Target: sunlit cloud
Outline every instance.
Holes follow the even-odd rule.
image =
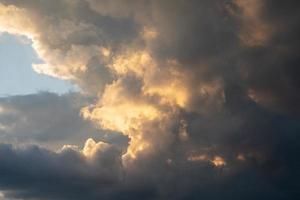
[[[24,185],[14,182],[6,187],[22,191],[11,195],[36,199],[63,198],[82,199],[85,194],[87,199],[118,199],[122,197],[130,199],[218,199],[219,195],[213,191],[220,191],[222,198],[245,199],[252,197],[257,200],[263,192],[266,198],[282,194],[292,197],[286,193],[295,190],[279,189],[282,183],[292,179],[288,170],[293,171],[293,156],[297,151],[293,145],[287,151],[286,144],[299,129],[297,116],[300,108],[298,91],[299,87],[297,61],[298,45],[286,38],[296,38],[292,32],[297,31],[298,15],[284,12],[275,17],[282,3],[272,3],[266,0],[195,1],[123,0],[95,0],[73,1],[67,0],[45,1],[0,0],[0,31],[25,36],[32,41],[32,46],[43,62],[31,65],[37,73],[71,81],[80,88],[79,95],[87,97],[81,105],[68,101],[54,109],[65,117],[55,118],[51,108],[36,112],[14,110],[20,115],[10,113],[7,107],[0,107],[0,132],[7,133],[10,125],[16,124],[19,129],[29,126],[32,133],[42,125],[52,131],[51,122],[55,121],[55,127],[73,127],[74,123],[89,123],[100,136],[93,138],[87,133],[80,143],[73,144],[66,142],[57,151],[44,149],[34,145],[22,149],[17,146],[0,145],[0,160],[5,164],[0,169],[0,185],[5,185],[1,178],[16,174],[28,178],[28,193],[22,193]],[[12,168],[14,162],[22,166],[19,157],[25,162],[32,161],[33,170],[25,166],[25,172]],[[288,23],[276,22],[286,15],[294,22]],[[56,187],[50,177],[44,177],[44,173],[60,183]],[[1,169],[10,175],[1,174]],[[41,182],[40,190],[35,188]],[[72,113],[73,118],[64,112]],[[114,134],[119,136],[112,139]],[[244,182],[250,177],[251,181]]]

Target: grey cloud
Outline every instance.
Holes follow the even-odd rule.
[[[81,199],[85,197],[88,199],[96,199],[98,191],[96,190],[104,185],[104,191],[116,184],[122,171],[118,169],[121,165],[120,154],[116,148],[110,148],[102,152],[99,151],[94,159],[89,161],[81,154],[71,149],[67,149],[59,153],[52,152],[45,149],[42,149],[37,146],[31,146],[21,149],[15,149],[10,145],[0,144],[1,165],[0,168],[1,179],[0,184],[2,189],[7,190],[17,190],[13,192],[6,193],[6,197],[13,198],[34,198],[59,199],[63,198],[68,199]]]
[[[91,137],[108,141],[112,140],[124,145],[126,145],[126,139],[117,133],[112,133],[99,130],[96,126],[81,118],[80,113],[82,106],[87,105],[91,99],[78,93],[69,93],[61,95],[45,92],[41,92],[41,93],[29,95],[8,97],[0,99],[0,106],[2,110],[0,114],[0,123],[2,128],[0,131],[0,137],[2,142],[12,142],[16,144],[25,143],[42,143],[51,148],[60,148],[65,144],[81,145],[85,142],[86,138]]]
[[[150,154],[140,154],[137,160],[126,169],[120,162],[127,143],[118,137],[107,141],[122,149],[111,154],[100,154],[99,162],[89,166],[78,152],[71,150],[61,153],[55,153],[35,146],[28,149],[16,149],[6,145],[0,145],[0,183],[8,197],[51,199],[230,199],[296,199],[299,195],[298,187],[299,171],[299,87],[298,67],[299,59],[299,24],[298,3],[293,1],[260,1],[261,6],[248,7],[240,2],[252,3],[257,1],[205,1],[152,1],[106,1],[102,0],[74,1],[1,1],[29,10],[32,19],[41,29],[40,40],[52,51],[59,49],[63,52],[69,52],[72,45],[80,45],[88,47],[92,45],[109,47],[112,55],[108,59],[98,55],[87,56],[86,71],[75,73],[77,83],[95,96],[101,96],[106,84],[114,83],[119,93],[115,94],[114,98],[124,98],[138,104],[135,99],[143,100],[142,91],[146,81],[131,74],[123,77],[114,76],[107,66],[126,49],[134,53],[146,49],[156,62],[159,73],[153,78],[153,82],[163,83],[164,78],[171,83],[165,71],[169,61],[176,60],[176,69],[186,76],[186,86],[191,99],[190,106],[171,109],[167,106],[155,106],[170,118],[167,138],[161,130],[159,122],[142,124],[145,133],[140,135],[158,147]],[[25,116],[31,116],[31,123],[53,120],[47,117],[43,118],[44,109],[48,104],[62,98],[62,103],[56,103],[50,112],[58,111],[48,116],[60,116],[46,135],[61,140],[60,127],[57,121],[76,125],[67,131],[71,138],[65,136],[68,141],[74,138],[78,129],[91,134],[88,123],[81,120],[77,114],[81,105],[74,109],[69,107],[73,98],[60,97],[46,94],[44,98],[34,104],[30,104],[36,98],[11,98],[11,102],[0,103]],[[140,33],[145,25],[157,31],[158,35],[150,41],[143,39]],[[208,86],[201,94],[197,93],[197,86],[213,85],[217,79],[221,91],[215,95],[210,93]],[[185,121],[189,139],[183,142],[178,135],[181,120]],[[1,116],[1,122],[7,125],[18,118],[13,112],[6,116]],[[223,167],[214,166],[211,160],[216,156],[221,156],[227,162]],[[59,36],[66,32],[54,30],[72,30],[65,38]],[[245,13],[245,8],[253,9],[255,16]],[[272,30],[265,35],[260,35],[266,26]],[[34,115],[26,109],[32,106],[37,110]],[[187,161],[191,154],[197,156],[194,161]],[[112,169],[106,173],[102,173],[103,166]],[[146,102],[157,103],[158,99],[154,97]],[[181,89],[178,84],[172,94]],[[80,50],[79,55],[84,54],[85,50]],[[32,170],[25,163],[31,163]],[[35,139],[37,135],[28,134]],[[19,135],[25,130],[20,128]],[[100,99],[99,108],[103,107]],[[64,26],[63,19],[68,22]],[[105,140],[99,136],[97,140]],[[163,90],[163,94],[169,91]]]
[[[84,156],[72,149],[66,149],[59,154],[36,146],[29,146],[25,148],[14,148],[10,145],[0,144],[0,180],[1,189],[7,191],[7,197],[15,198],[36,199],[147,199],[197,199],[201,198],[212,199],[228,198],[235,199],[292,199],[298,195],[297,184],[298,171],[297,156],[299,152],[299,142],[296,134],[300,129],[297,119],[271,113],[247,99],[243,106],[243,110],[236,111],[230,104],[224,106],[224,110],[211,116],[199,115],[186,115],[185,119],[191,123],[187,128],[192,140],[174,143],[162,152],[151,156],[140,157],[130,168],[124,167],[121,162],[122,149],[116,144],[105,151],[100,151],[93,158],[93,162],[89,162]],[[208,153],[208,156],[220,155],[225,159],[227,164],[223,167],[217,167],[208,161],[197,161],[191,162],[187,161],[187,157],[191,152],[202,153]],[[238,153],[245,155],[245,161],[237,160]]]

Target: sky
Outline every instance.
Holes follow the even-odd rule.
[[[0,67],[0,96],[22,95],[27,94],[36,93],[40,91],[46,91],[58,93],[65,93],[72,90],[76,88],[66,81],[65,81],[36,73],[31,67],[33,63],[41,63],[42,61],[38,57],[31,45],[31,41],[27,38],[23,36],[12,35],[7,33],[2,33],[0,36],[0,58],[1,62]]]
[[[157,200],[171,199],[178,200],[208,199],[254,200],[290,200],[299,197],[300,102],[299,53],[300,17],[299,10],[300,2],[289,0],[127,0],[0,0],[0,200],[128,200],[142,199]]]

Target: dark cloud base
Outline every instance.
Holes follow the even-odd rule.
[[[210,133],[210,137],[206,135],[199,136],[199,132],[205,131],[205,127],[197,127],[190,133],[197,135],[192,142],[197,144],[205,140],[205,144],[215,141],[220,140],[215,150],[222,153],[227,162],[226,166],[220,168],[207,161],[199,162],[187,162],[183,147],[179,145],[170,147],[170,151],[156,156],[141,158],[133,169],[123,169],[121,162],[121,151],[114,147],[104,152],[99,152],[92,161],[88,161],[83,155],[71,149],[57,153],[35,146],[30,146],[22,148],[14,148],[10,145],[0,144],[0,184],[2,190],[12,191],[5,194],[8,198],[37,199],[202,199],[297,199],[299,192],[298,188],[299,168],[299,139],[297,134],[300,130],[299,119],[270,113],[252,102],[248,103],[241,111],[232,113],[230,109],[218,114],[224,116],[217,118],[204,118],[196,124],[202,124],[212,123],[208,126],[218,129],[226,129],[230,126],[230,132],[224,131],[220,139]],[[241,152],[251,152],[246,155],[246,161],[238,161],[234,156]],[[242,123],[237,128],[227,124],[234,119],[242,119]],[[169,158],[173,159],[171,165],[165,161]],[[222,130],[215,130],[219,133]],[[224,123],[224,127],[219,126]]]

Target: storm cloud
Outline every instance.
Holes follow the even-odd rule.
[[[0,185],[5,197],[27,199],[264,199],[296,199],[298,195],[299,163],[299,113],[300,103],[299,88],[299,42],[300,26],[299,4],[294,1],[244,0],[190,0],[139,0],[57,0],[53,1],[9,0],[0,0],[0,29],[9,33],[25,35],[32,40],[34,48],[44,63],[32,65],[36,72],[68,80],[79,86],[81,94],[58,96],[46,93],[28,97],[12,97],[0,100],[0,130],[4,130],[14,122],[21,127],[15,134],[24,134],[38,142],[27,146],[0,144]],[[65,145],[60,151],[38,146],[42,137],[47,141],[56,140]],[[46,127],[53,116],[57,122],[37,137],[34,130]],[[26,113],[34,126],[24,126],[21,120]],[[27,108],[34,109],[34,114],[28,113]],[[78,142],[86,139],[83,148]],[[14,112],[22,113],[20,118],[15,116]],[[74,107],[74,99],[80,100]],[[109,133],[114,136],[100,137]],[[43,110],[48,113],[44,119]],[[78,136],[78,132],[87,134]],[[55,106],[49,109],[48,104]]]

